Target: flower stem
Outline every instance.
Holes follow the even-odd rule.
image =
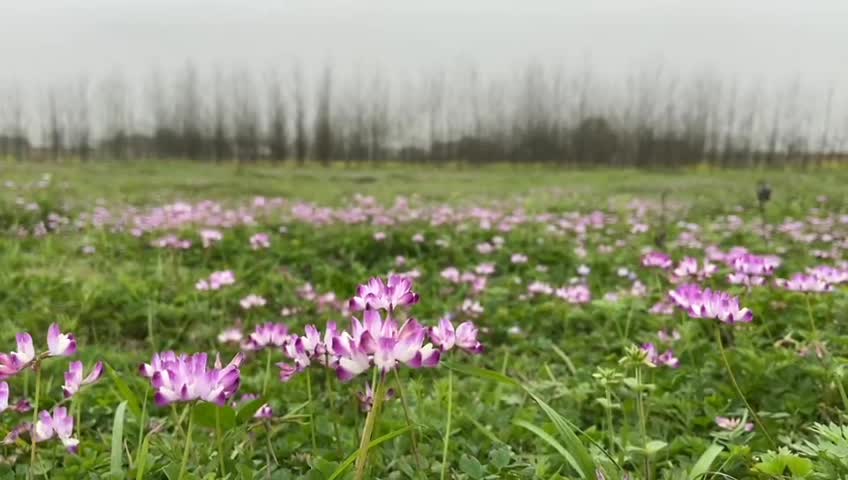
[[[445,480],[446,478],[448,467],[448,453],[450,440],[451,428],[452,405],[453,387],[453,381],[452,370],[448,369],[448,381],[447,404],[448,402],[446,423],[443,446],[441,472],[440,479]]]
[[[311,440],[313,451],[317,449],[316,433],[315,426],[315,411],[312,395],[312,391],[311,370],[307,368],[306,370],[307,392],[308,399],[310,411],[309,418],[310,416],[310,428]]]
[[[36,425],[38,420],[38,416],[40,396],[41,364],[37,359],[33,366],[35,373],[35,391],[33,409],[33,419],[30,433],[31,441],[31,447],[30,464],[28,472],[30,480],[34,478],[34,472],[33,470],[35,466],[37,447],[36,438]]]
[[[610,455],[614,454],[615,448],[615,433],[613,421],[612,410],[612,399],[610,390],[609,386],[605,386],[606,407],[605,405],[607,425],[608,430],[607,432],[609,443]]]
[[[381,375],[376,391],[371,409],[368,413],[362,435],[360,440],[360,444],[355,464],[356,468],[355,480],[361,480],[365,478],[365,468],[367,464],[370,442],[379,413],[385,394],[384,377]]]
[[[771,445],[776,446],[775,442],[760,419],[757,413],[750,405],[738,384],[726,356],[721,335],[720,327],[717,324],[715,331],[720,353],[722,359],[726,370],[737,393],[738,394],[755,421],[758,427],[761,429]]]
[[[810,300],[810,294],[805,292],[804,296],[806,301],[807,312],[813,339],[818,339],[818,333],[815,322]]]
[[[266,396],[269,384],[270,378],[271,359],[272,355],[272,351],[269,347],[267,350],[265,372],[264,381],[262,390],[262,394],[263,398]]]
[[[226,477],[226,468],[224,459],[223,436],[221,428],[220,415],[220,408],[216,407],[215,411],[216,433],[216,440],[218,452],[220,472],[222,477]]]
[[[332,422],[333,422],[334,443],[336,444],[338,452],[341,453],[340,447],[341,445],[341,438],[339,433],[338,422],[336,417],[335,394],[333,384],[333,380],[330,374],[325,375],[327,392],[330,406]],[[325,365],[329,365],[329,354],[325,352]]]
[[[639,421],[639,426],[642,443],[642,447],[647,448],[648,440],[646,425],[646,418],[643,400],[642,383],[642,368],[637,366],[635,371],[637,388],[637,406]],[[651,471],[650,460],[646,450],[644,463],[646,480],[651,480]]]
[[[423,471],[421,466],[420,457],[417,446],[417,438],[416,431],[413,427],[407,404],[400,379],[397,368],[394,373],[398,394],[400,398],[405,416],[406,422],[410,429],[410,434],[413,452],[418,471]]]
[[[191,448],[193,428],[193,417],[192,413],[193,403],[188,408],[189,423],[186,432],[185,444],[178,478],[178,480],[183,480],[186,474],[188,461]]]

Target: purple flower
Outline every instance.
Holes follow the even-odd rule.
[[[217,230],[205,229],[200,231],[201,240],[204,248],[208,248],[214,244],[222,240],[223,236],[221,232]]]
[[[95,383],[102,377],[103,371],[103,362],[97,362],[89,375],[83,378],[83,365],[81,361],[73,361],[69,366],[69,370],[64,374],[65,384],[62,386],[65,398],[69,398],[78,392],[81,387]]]
[[[829,292],[833,291],[833,286],[828,283],[819,276],[800,274],[800,273],[792,276],[789,280],[781,279],[776,280],[777,285],[785,289],[793,291],[816,293]]]
[[[288,327],[282,323],[274,323],[268,322],[257,326],[254,332],[249,335],[248,339],[242,346],[243,349],[249,351],[256,351],[271,347],[284,347],[290,341],[291,337],[288,333]]]
[[[262,297],[254,294],[250,294],[244,298],[240,300],[240,305],[244,310],[248,310],[257,307],[261,307],[266,305],[266,300]]]
[[[4,382],[0,382],[0,413],[1,413],[8,409],[9,405],[9,387],[7,382],[3,381]]]
[[[742,429],[747,432],[750,432],[754,430],[754,424],[749,422],[742,425],[742,418],[732,418],[717,416],[715,419],[717,426],[725,430],[732,431],[739,429],[741,425]]]
[[[243,354],[237,354],[228,365],[223,366],[217,357],[213,368],[207,367],[207,353],[198,353],[190,356],[185,354],[177,355],[172,351],[154,355],[151,364],[144,364],[141,368],[142,375],[150,379],[155,391],[155,400],[158,406],[165,406],[175,402],[204,401],[224,406],[240,387],[240,365],[243,359]]]
[[[843,283],[848,283],[848,269],[842,268],[836,268],[824,265],[808,269],[809,274],[831,285],[837,285]]]
[[[660,252],[649,252],[642,257],[641,262],[643,266],[651,268],[657,268],[666,269],[670,268],[673,264],[671,257],[664,253]]]
[[[243,339],[243,335],[242,330],[238,327],[232,327],[223,330],[219,334],[217,338],[219,343],[233,343],[237,344],[241,343]]]
[[[688,313],[691,318],[704,318],[715,319],[727,324],[746,323],[753,321],[753,314],[749,309],[740,307],[738,299],[724,292],[713,291],[709,289],[703,290],[696,285],[688,284],[668,293],[677,305]]]
[[[74,418],[68,414],[66,407],[55,407],[51,415],[47,410],[39,412],[38,419],[31,433],[34,437],[35,441],[40,443],[51,439],[55,436],[60,440],[70,453],[76,454],[78,451],[79,440],[73,437]]]
[[[252,249],[255,250],[266,249],[270,247],[270,236],[266,233],[257,233],[250,237],[250,244]]]
[[[362,323],[354,317],[351,333],[344,332],[333,338],[333,350],[339,357],[337,373],[340,380],[347,381],[369,369],[373,365],[385,373],[404,363],[412,368],[435,367],[439,363],[440,351],[435,349],[431,343],[424,344],[427,332],[416,320],[411,319],[399,328],[396,322],[388,316],[384,322],[377,310],[365,310]]]
[[[259,419],[269,419],[273,418],[274,414],[272,407],[267,403],[263,403],[257,410],[254,414],[252,418]],[[252,394],[245,394],[241,396],[238,402],[232,402],[232,406],[236,408],[259,398],[258,395]]]
[[[292,336],[292,340],[285,345],[283,352],[294,364],[284,362],[276,363],[280,370],[280,380],[287,383],[294,375],[303,371],[310,366],[313,360],[329,368],[336,368],[339,360],[332,347],[333,338],[339,334],[335,322],[329,322],[323,336],[314,325],[305,326],[305,336]]]
[[[360,408],[362,412],[368,412],[372,409],[374,400],[374,390],[370,382],[365,385],[365,391],[357,393],[357,397],[360,403]],[[384,398],[386,402],[391,400],[395,397],[395,393],[394,389],[388,389]]]
[[[430,338],[433,344],[438,347],[444,352],[449,351],[455,346],[471,354],[481,354],[483,351],[483,345],[477,340],[478,330],[474,324],[469,321],[461,323],[458,327],[454,327],[449,317],[445,317],[440,320],[438,326],[430,328]]]
[[[236,280],[232,271],[226,270],[228,271],[218,271],[214,272],[206,279],[202,279],[197,282],[195,286],[197,290],[201,291],[218,290],[225,286],[234,284]]]
[[[646,360],[650,366],[656,367],[661,366],[665,366],[673,368],[677,368],[680,366],[679,361],[674,355],[673,350],[668,350],[660,355],[652,343],[646,343],[641,348],[646,355]]]
[[[48,330],[47,343],[49,356],[73,356],[76,352],[77,345],[74,336],[71,334],[63,334],[60,329],[59,325],[56,323],[52,323]]]
[[[591,302],[591,293],[587,286],[582,284],[578,284],[573,286],[558,288],[555,292],[556,296],[572,304],[583,304]]]
[[[670,344],[680,340],[682,337],[678,330],[673,330],[669,333],[665,330],[660,330],[657,334],[658,338],[661,342]]]
[[[358,287],[356,295],[350,300],[349,307],[351,311],[374,310],[381,309],[391,311],[398,307],[402,307],[416,304],[419,300],[418,294],[412,291],[413,283],[411,279],[398,275],[392,275],[385,284],[382,279],[376,277]]]

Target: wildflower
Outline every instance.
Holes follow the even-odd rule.
[[[333,349],[333,339],[339,334],[337,326],[334,322],[328,322],[323,337],[315,325],[307,325],[305,329],[305,335],[300,337],[293,335],[290,340],[283,348],[283,353],[295,363],[292,365],[284,362],[276,363],[280,370],[280,380],[287,383],[294,375],[303,371],[310,366],[313,360],[330,368],[337,368],[338,360]]]
[[[809,274],[831,285],[835,285],[843,283],[848,283],[848,269],[844,268],[838,268],[822,265],[807,270]]]
[[[673,343],[680,340],[682,338],[680,332],[677,330],[672,330],[670,333],[665,330],[661,330],[657,332],[657,336],[660,341],[664,343]]]
[[[665,366],[673,368],[679,368],[679,360],[674,355],[673,350],[668,350],[660,355],[652,343],[646,343],[641,348],[645,355],[647,363],[652,367]]]
[[[231,285],[235,283],[235,276],[232,271],[215,271],[206,279],[202,279],[197,282],[195,286],[197,290],[201,291],[218,290],[225,286]]]
[[[0,413],[1,413],[7,410],[9,406],[9,387],[7,382],[3,381],[4,382],[0,382]]]
[[[273,418],[274,414],[272,407],[267,403],[263,403],[256,411],[252,417],[256,419],[269,419]],[[232,402],[232,406],[236,408],[258,399],[258,395],[252,394],[243,394],[238,402]]]
[[[458,269],[454,267],[449,267],[445,269],[440,273],[441,277],[453,283],[460,283],[460,273]]]
[[[495,263],[486,262],[488,263],[483,263],[479,265],[475,268],[475,273],[478,275],[492,275],[495,271]]]
[[[556,289],[555,294],[558,297],[572,304],[583,304],[591,302],[591,293],[586,285],[578,284],[573,286],[560,288]]]
[[[533,281],[527,288],[528,294],[533,295],[537,295],[541,294],[548,295],[552,294],[554,290],[549,284],[543,282],[537,281]]]
[[[257,251],[255,250],[266,249],[270,247],[270,236],[266,233],[258,233],[251,236],[249,240],[252,250]]]
[[[172,351],[154,355],[151,364],[144,364],[141,368],[142,375],[149,378],[155,390],[155,400],[158,406],[165,406],[177,402],[204,401],[224,406],[240,387],[240,365],[243,359],[243,354],[237,354],[228,365],[222,367],[219,358],[212,369],[207,366],[207,353],[197,353],[190,356],[185,354],[177,355]]]
[[[587,266],[583,264],[582,264],[578,267],[577,271],[580,276],[588,276],[591,271],[590,267]]]
[[[484,312],[484,308],[478,301],[470,299],[465,299],[462,304],[460,308],[463,313],[472,317],[480,315]]]
[[[833,286],[829,284],[819,276],[800,274],[796,274],[788,280],[782,279],[777,279],[775,284],[787,290],[802,292],[818,293],[825,292],[829,292],[833,291]]]
[[[661,315],[668,316],[673,314],[674,310],[674,304],[666,300],[662,300],[655,304],[650,308],[649,313],[656,315]]]
[[[380,242],[385,240],[386,239],[386,235],[385,232],[381,232],[376,232],[373,236],[374,240]]]
[[[95,253],[96,253],[96,249],[94,246],[88,245],[84,245],[81,250],[83,254],[87,255],[91,255]]]
[[[265,305],[267,301],[262,297],[254,294],[250,294],[239,301],[241,306],[245,310],[249,310],[256,307],[261,307]]]
[[[51,415],[48,411],[41,411],[31,433],[33,435],[36,442],[43,442],[57,436],[70,453],[76,454],[78,451],[79,440],[73,437],[73,431],[74,421],[73,417],[69,415],[65,407],[55,407]]]
[[[711,277],[715,272],[717,267],[712,263],[705,259],[702,266],[699,270],[699,265],[697,259],[690,257],[685,257],[672,272],[675,277],[681,278],[692,277],[702,279]]]
[[[395,368],[400,364],[405,364],[413,368],[434,367],[439,364],[440,352],[429,343],[425,345],[426,329],[412,318],[399,328],[397,322],[389,317],[383,320],[377,310],[366,310],[363,315],[363,323],[354,317],[351,333],[343,332],[333,338],[333,350],[339,357],[337,373],[340,380],[346,381],[367,370],[373,365],[385,373]]]
[[[754,424],[749,422],[742,425],[742,418],[732,418],[717,416],[715,419],[717,426],[722,429],[730,431],[734,431],[740,428],[740,424],[745,432],[750,432],[754,430]]]
[[[63,334],[60,329],[59,325],[57,323],[53,323],[49,328],[47,337],[48,351],[49,356],[71,356],[75,354],[77,346],[75,338],[72,334]],[[31,338],[30,340],[30,347],[31,345]]]
[[[702,290],[696,285],[689,284],[668,293],[677,305],[688,313],[691,318],[708,318],[731,324],[740,323],[747,323],[753,321],[753,313],[747,308],[741,308],[738,299],[724,292],[713,291],[709,289]]]
[[[643,266],[651,268],[657,268],[666,269],[670,268],[673,264],[671,257],[664,253],[658,252],[650,252],[643,256],[641,261]]]
[[[241,343],[243,339],[243,335],[242,330],[238,327],[232,327],[226,329],[219,333],[217,339],[219,343],[233,343],[237,344]]]
[[[204,248],[208,248],[214,244],[222,240],[223,236],[221,232],[217,230],[206,229],[200,231],[201,240]]]
[[[426,240],[425,239],[424,235],[420,233],[417,233],[413,235],[412,240],[413,242],[418,243],[422,243]]]
[[[69,398],[78,392],[80,388],[97,382],[102,377],[103,371],[103,362],[97,362],[89,375],[83,378],[83,365],[81,361],[73,361],[69,366],[69,370],[64,374],[65,384],[62,386],[65,398]]]
[[[373,406],[374,398],[374,390],[370,382],[366,384],[364,392],[358,392],[357,397],[360,404],[360,408],[362,412],[370,412]],[[384,398],[384,402],[391,400],[395,397],[395,393],[394,389],[388,389]]]
[[[290,336],[288,333],[288,327],[282,323],[276,323],[268,322],[256,327],[253,333],[249,335],[248,339],[242,346],[243,350],[256,351],[271,347],[284,347],[290,340]]]
[[[413,283],[411,279],[398,275],[392,275],[385,284],[382,279],[376,277],[371,279],[368,283],[358,286],[356,295],[349,301],[350,311],[359,311],[373,309],[381,309],[392,311],[396,308],[417,304],[419,300],[418,294],[412,291]]]
[[[430,328],[430,338],[433,344],[438,347],[444,352],[449,351],[455,346],[471,354],[479,354],[483,352],[483,345],[477,340],[478,331],[477,327],[472,322],[468,321],[461,323],[455,329],[449,317],[445,317],[440,320],[438,326]]]
[[[477,252],[483,255],[487,255],[491,253],[495,250],[495,247],[491,244],[487,242],[484,242],[477,245],[476,244],[476,248]]]

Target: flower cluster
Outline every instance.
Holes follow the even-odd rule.
[[[240,385],[240,366],[244,357],[238,353],[227,366],[223,366],[217,357],[213,368],[208,368],[207,353],[197,353],[192,355],[178,354],[172,351],[154,354],[150,364],[141,364],[140,371],[142,376],[149,379],[155,391],[155,400],[158,406],[165,406],[177,402],[203,401],[223,405],[236,393]]]
[[[727,324],[746,323],[753,321],[753,313],[747,308],[741,308],[738,299],[725,292],[713,291],[709,289],[704,289],[694,284],[687,284],[669,292],[669,295],[678,307],[687,312],[691,318],[700,318],[715,319]]]
[[[418,294],[412,291],[412,281],[408,278],[398,275],[392,275],[385,284],[381,278],[373,278],[367,283],[359,286],[355,296],[349,301],[349,310],[356,312],[366,310],[387,310],[391,312],[397,308],[416,304],[419,300]]]
[[[673,262],[670,256],[664,253],[652,251],[644,255],[641,260],[642,265],[649,268],[654,268],[667,269],[672,267]]]
[[[817,293],[829,292],[833,291],[833,286],[831,285],[820,276],[814,275],[799,274],[794,275],[789,279],[778,279],[774,282],[779,286],[787,290],[800,292]]]
[[[218,290],[225,286],[231,285],[235,283],[235,274],[231,271],[215,271],[206,279],[202,279],[197,282],[195,286],[197,290],[201,291]]]
[[[674,352],[670,349],[661,354],[657,350],[653,343],[646,343],[641,348],[645,355],[645,359],[648,364],[653,367],[665,366],[673,368],[677,368],[680,366],[679,359],[675,357]]]

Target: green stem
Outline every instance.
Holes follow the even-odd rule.
[[[139,458],[144,436],[144,430],[146,423],[145,416],[146,418],[146,411],[149,391],[150,385],[146,384],[144,396],[144,400],[142,406],[141,417],[138,422],[139,424],[138,445],[135,456],[136,462],[137,462]]]
[[[642,384],[642,371],[641,367],[636,367],[635,376],[636,374],[637,394],[637,406],[639,421],[639,426],[642,443],[642,447],[647,448],[648,440],[646,425],[646,418],[643,399]],[[646,450],[644,463],[646,480],[651,480],[651,471],[650,460]]]
[[[264,399],[266,396],[269,384],[270,378],[271,359],[272,355],[272,349],[267,349],[265,372],[264,381],[262,391],[262,395]]]
[[[186,433],[185,443],[178,479],[179,480],[183,480],[186,474],[188,461],[191,448],[193,428],[193,411],[192,413],[193,403],[188,408],[189,421]]]
[[[776,447],[776,444],[764,425],[756,412],[750,405],[747,399],[739,386],[727,359],[721,336],[720,326],[716,325],[716,337],[719,348],[720,354],[726,370],[736,391],[755,421],[758,427],[762,430],[772,447]]]
[[[606,406],[605,410],[608,429],[608,435],[610,454],[613,455],[615,448],[615,433],[613,421],[612,410],[612,399],[610,390],[609,386],[605,386]]]
[[[339,432],[338,422],[336,416],[335,396],[332,375],[328,374],[325,377],[331,413],[330,416],[332,418],[334,437],[334,441],[340,454],[341,438]],[[325,365],[329,365],[329,354],[325,352]]]
[[[446,478],[448,467],[448,455],[450,439],[451,429],[452,403],[453,389],[453,381],[452,370],[448,369],[448,385],[447,400],[448,406],[443,446],[441,472],[440,479],[445,480]]]
[[[414,457],[418,471],[423,471],[421,466],[420,457],[418,450],[416,431],[413,427],[413,425],[403,390],[397,368],[394,371],[395,380],[399,397],[401,401],[407,425],[410,429],[410,435]]]
[[[310,411],[309,418],[310,416],[310,428],[311,440],[313,451],[317,450],[316,432],[314,422],[315,424],[315,412],[312,395],[312,390],[311,371],[308,367],[306,370],[307,388],[307,393]]]
[[[154,333],[154,327],[153,322],[154,324],[153,314],[151,306],[148,303],[147,319],[147,323],[148,337],[150,344],[151,349],[156,350],[156,345]]]
[[[807,309],[808,317],[812,334],[814,340],[817,340],[819,337],[815,322],[810,300],[810,296],[809,292],[804,294]]]
[[[32,425],[30,434],[31,440],[31,444],[30,467],[28,473],[30,479],[34,479],[34,470],[36,459],[37,446],[36,439],[35,430],[38,419],[38,415],[40,398],[41,368],[40,361],[36,360],[33,366],[35,373],[35,392],[33,408]]]
[[[365,469],[367,464],[369,447],[371,439],[380,409],[386,392],[383,377],[381,374],[379,383],[376,389],[373,403],[371,409],[368,413],[362,434],[355,464],[356,466],[355,480],[361,480],[365,478]]]
[[[219,462],[220,471],[222,478],[226,476],[226,468],[224,460],[223,436],[221,428],[220,415],[220,408],[216,407],[215,410],[216,436],[216,440],[218,452]]]

